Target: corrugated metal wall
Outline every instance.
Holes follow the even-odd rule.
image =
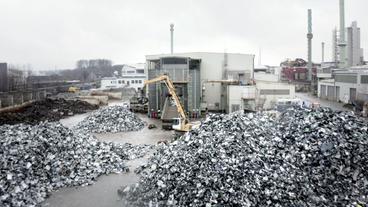
[[[321,85],[320,87],[320,91],[321,95],[320,93],[321,98],[325,99],[327,97],[326,92],[326,85]]]
[[[327,86],[327,99],[332,101],[336,100],[335,93],[335,87],[333,86]]]
[[[199,68],[189,69],[189,61],[185,61],[185,64],[167,64],[163,64],[166,60],[162,59],[161,62],[161,67],[156,69],[148,69],[148,79],[152,79],[161,75],[168,75],[175,85],[176,85],[177,95],[179,95],[183,105],[188,112],[192,112],[194,108],[195,109],[200,109],[200,93],[201,87],[200,76],[200,72]],[[155,111],[162,110],[165,100],[168,91],[165,85],[161,83],[154,84],[150,84],[148,87],[149,99],[149,110],[153,109]]]
[[[357,77],[356,73],[355,75],[346,74],[348,75],[342,75],[339,74],[335,75],[335,80],[336,82],[351,83],[357,83]]]

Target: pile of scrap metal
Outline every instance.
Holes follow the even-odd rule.
[[[141,177],[138,184],[123,187],[119,192],[128,206],[287,206],[368,206],[368,127],[367,123],[350,112],[335,112],[328,108],[308,109],[288,109],[278,118],[274,118],[264,113],[247,114],[237,113],[225,115],[209,115],[199,128],[192,130],[173,143],[166,145],[161,145],[146,165],[139,169]]]
[[[57,121],[68,116],[71,116],[75,114],[79,114],[88,112],[99,108],[99,106],[87,103],[83,101],[77,100],[53,99],[46,99],[44,100],[37,101],[20,109],[17,111],[8,112],[4,112],[0,113],[0,125],[9,124],[15,124],[23,123],[35,125],[42,121]]]
[[[123,106],[107,106],[93,112],[87,117],[79,123],[74,129],[78,130],[82,130],[87,132],[100,133],[104,133],[108,132],[115,133],[119,132],[136,131],[141,130],[146,124],[135,114],[131,112]]]
[[[37,206],[41,202],[53,191],[66,186],[75,186],[92,184],[98,176],[105,174],[123,172],[128,170],[123,160],[129,159],[131,155],[127,154],[128,148],[132,154],[131,146],[114,146],[116,144],[100,142],[89,134],[84,132],[71,130],[63,126],[57,122],[46,122],[35,126],[27,125],[6,125],[0,126],[0,153],[1,157],[0,162],[1,169],[0,178],[0,206],[5,207]],[[138,157],[141,153],[137,153],[133,156]]]

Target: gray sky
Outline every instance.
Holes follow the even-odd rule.
[[[233,52],[254,54],[258,55],[260,46],[262,49],[262,64],[278,64],[287,57],[291,58],[300,57],[306,59],[307,49],[307,8],[313,8],[313,30],[314,35],[313,44],[314,50],[313,61],[317,62],[321,60],[321,42],[326,41],[326,59],[331,60],[331,43],[332,29],[338,25],[338,0],[154,0],[0,0],[0,62],[6,62],[14,64],[31,64],[34,69],[41,70],[59,68],[73,68],[77,59],[102,58],[112,59],[115,64],[126,63],[144,62],[146,54],[168,53],[170,49],[170,39],[169,26],[171,22],[175,23],[174,52],[208,51],[213,52]],[[365,57],[368,57],[368,20],[366,11],[368,0],[346,0],[346,25],[350,25],[351,21],[356,20],[361,28],[362,47],[365,48]]]

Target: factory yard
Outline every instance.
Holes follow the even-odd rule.
[[[266,113],[246,114],[239,112],[228,114],[209,114],[198,129],[194,129],[176,140],[174,131],[161,130],[161,120],[148,118],[143,114],[132,114],[123,109],[127,99],[112,101],[106,106],[96,111],[73,115],[59,120],[62,125],[76,132],[75,139],[82,130],[98,130],[92,133],[100,143],[113,143],[124,147],[105,152],[124,156],[124,160],[118,161],[117,165],[106,165],[106,174],[102,173],[93,178],[94,182],[80,180],[72,185],[67,184],[48,192],[46,199],[38,204],[45,207],[52,206],[60,207],[107,206],[147,206],[151,205],[166,206],[187,206],[191,204],[198,206],[238,205],[243,206],[293,206],[326,205],[363,206],[368,203],[366,195],[366,172],[365,167],[368,163],[367,148],[368,127],[366,122],[349,112],[340,112],[324,107],[316,110],[291,108],[278,118],[271,116]],[[21,192],[12,190],[11,195],[1,197],[4,206],[29,206],[18,202],[22,202],[19,195],[13,203],[9,199]],[[125,168],[129,168],[128,172],[113,173],[112,166]],[[305,94],[297,94],[304,101],[318,101]],[[10,188],[18,182],[14,173]],[[2,179],[0,189],[8,185]],[[128,122],[136,123],[130,128],[126,128]],[[148,124],[155,124],[157,128],[149,129]],[[86,122],[97,127],[88,127]],[[26,191],[33,188],[24,186]],[[323,102],[322,106],[327,106],[328,102]],[[142,120],[145,127],[139,126]],[[347,161],[354,159],[353,164]],[[84,159],[82,154],[78,159]]]
[[[316,1],[286,1],[274,3],[270,1],[233,2],[229,3],[208,1],[198,3],[183,1],[158,2],[58,1],[51,3],[19,0],[0,3],[0,15],[4,14],[3,28],[8,28],[0,38],[0,81],[0,207],[191,207],[326,206],[368,207],[368,62],[364,58],[364,30],[358,25],[364,25],[364,6],[368,1],[350,1],[345,9],[345,0],[336,0],[335,4]],[[317,60],[316,41],[321,41],[321,60]],[[332,24],[338,10],[339,27]],[[351,23],[346,24],[345,13],[349,14]]]
[[[114,207],[123,206],[121,199],[117,192],[123,185],[128,185],[135,184],[139,179],[138,175],[134,172],[135,168],[147,162],[149,155],[145,156],[146,157],[131,160],[126,163],[130,170],[128,173],[113,174],[101,176],[93,185],[82,187],[74,187],[64,188],[52,193],[50,197],[43,202],[41,206],[70,207],[101,207],[99,206]],[[148,124],[155,124],[159,128],[150,130],[146,127],[142,130],[133,132],[111,133],[96,134],[96,136],[99,140],[104,141],[119,143],[144,144],[155,145],[160,141],[171,141],[173,137],[173,132],[161,130],[161,123],[159,120],[146,118],[147,116],[139,114],[138,116]],[[62,124],[68,127],[73,127],[89,114],[82,114],[60,120]],[[124,102],[115,102],[111,105],[117,105]]]

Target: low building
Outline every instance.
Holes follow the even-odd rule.
[[[269,81],[257,81],[256,85],[246,86],[238,86],[232,85],[228,86],[228,111],[232,112],[240,110],[271,110],[275,108],[275,105],[279,99],[295,99],[295,85],[285,83]]]
[[[319,81],[318,86],[318,96],[321,98],[333,101],[340,101],[344,103],[351,103],[355,101],[355,100],[368,101],[368,66],[361,66],[359,67],[353,67],[346,70],[338,70],[333,72],[332,75],[333,78]]]
[[[144,64],[138,64],[134,65],[124,65],[121,70],[121,76],[115,77],[106,77],[101,79],[101,89],[123,88],[126,87],[130,88],[134,88],[137,91],[143,89],[144,85],[144,81],[148,79],[147,78],[144,67]]]

